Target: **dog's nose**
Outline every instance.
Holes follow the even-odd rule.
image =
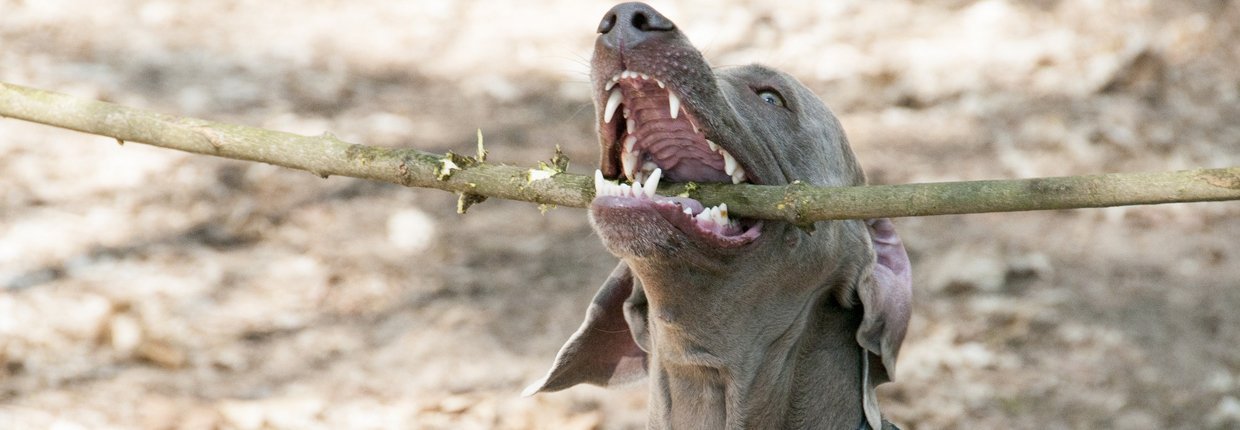
[[[648,5],[638,2],[630,2],[617,5],[607,12],[598,26],[598,31],[603,42],[613,48],[630,48],[635,47],[653,38],[676,30],[675,24]]]

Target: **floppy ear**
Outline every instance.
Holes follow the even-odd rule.
[[[522,394],[528,396],[541,392],[557,391],[582,383],[604,386],[632,381],[645,376],[647,367],[647,354],[635,342],[624,313],[625,302],[633,292],[635,281],[627,265],[621,262],[613,271],[593,299],[586,313],[585,321],[560,350],[551,368],[545,377],[527,387]]]
[[[863,404],[868,421],[873,428],[880,428],[881,422],[873,387],[891,381],[895,371],[896,361],[911,315],[911,266],[905,249],[890,219],[882,218],[866,221],[875,255],[872,273],[862,279],[858,286],[857,292],[863,307],[864,316],[857,333],[857,341],[862,347],[863,381]]]

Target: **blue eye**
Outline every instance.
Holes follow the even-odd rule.
[[[757,92],[757,95],[765,102],[772,105],[780,107],[785,107],[786,104],[782,96],[777,92],[773,90],[761,90]]]

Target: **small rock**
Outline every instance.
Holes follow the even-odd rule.
[[[1026,254],[1010,257],[1007,261],[1007,271],[1009,276],[1019,278],[1028,278],[1037,279],[1044,278],[1052,273],[1053,267],[1048,256],[1040,252],[1034,252]]]
[[[1004,285],[1007,272],[1007,267],[998,249],[976,249],[965,247],[952,249],[938,261],[929,278],[929,285],[932,290],[954,294],[959,294],[975,292],[994,292],[1000,290]]]
[[[470,399],[464,396],[456,395],[452,395],[439,402],[438,409],[443,412],[455,414],[464,412],[472,406],[474,402]]]
[[[436,228],[434,219],[422,211],[415,208],[411,208],[398,211],[390,215],[387,223],[388,241],[398,248],[412,252],[423,251],[432,245],[435,234]]]
[[[126,354],[131,354],[142,343],[142,329],[137,319],[130,315],[126,314],[120,314],[113,317],[109,323],[108,330],[108,336],[112,348],[119,352]]]
[[[602,416],[600,412],[596,411],[592,411],[587,413],[574,416],[567,420],[561,428],[568,430],[597,430],[602,428]]]
[[[262,427],[264,423],[264,415],[260,405],[250,402],[225,402],[218,407],[219,414],[234,427],[240,430],[256,430]]]
[[[185,353],[179,349],[165,342],[154,340],[150,340],[141,343],[135,351],[138,357],[165,368],[172,369],[178,369],[185,365],[187,358]]]
[[[1222,428],[1236,425],[1240,425],[1240,400],[1232,396],[1227,396],[1222,398],[1217,406],[1209,415],[1208,420],[1211,427]]]

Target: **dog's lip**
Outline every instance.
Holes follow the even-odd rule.
[[[679,233],[696,239],[707,245],[718,248],[735,248],[751,242],[761,234],[761,221],[748,219],[730,219],[726,203],[708,208],[695,199],[681,196],[663,196],[656,193],[662,173],[661,169],[656,169],[644,183],[621,184],[605,179],[600,170],[595,173],[595,197],[591,205],[597,223],[614,228],[627,229],[634,233],[615,236],[610,240],[622,240],[644,236],[664,226],[654,224],[670,224],[671,228],[665,230],[670,234]]]
[[[599,196],[592,201],[591,208],[597,221],[611,222],[618,218],[623,218],[626,224],[637,224],[631,228],[657,231],[660,226],[649,224],[661,221],[669,231],[677,232],[706,249],[719,250],[733,250],[742,248],[755,242],[761,235],[763,224],[760,220],[747,227],[738,235],[722,235],[705,229],[690,216],[683,212],[684,208],[696,206],[700,211],[702,204],[693,199],[659,196],[655,199],[613,196]],[[647,222],[631,223],[635,220],[643,220]]]

